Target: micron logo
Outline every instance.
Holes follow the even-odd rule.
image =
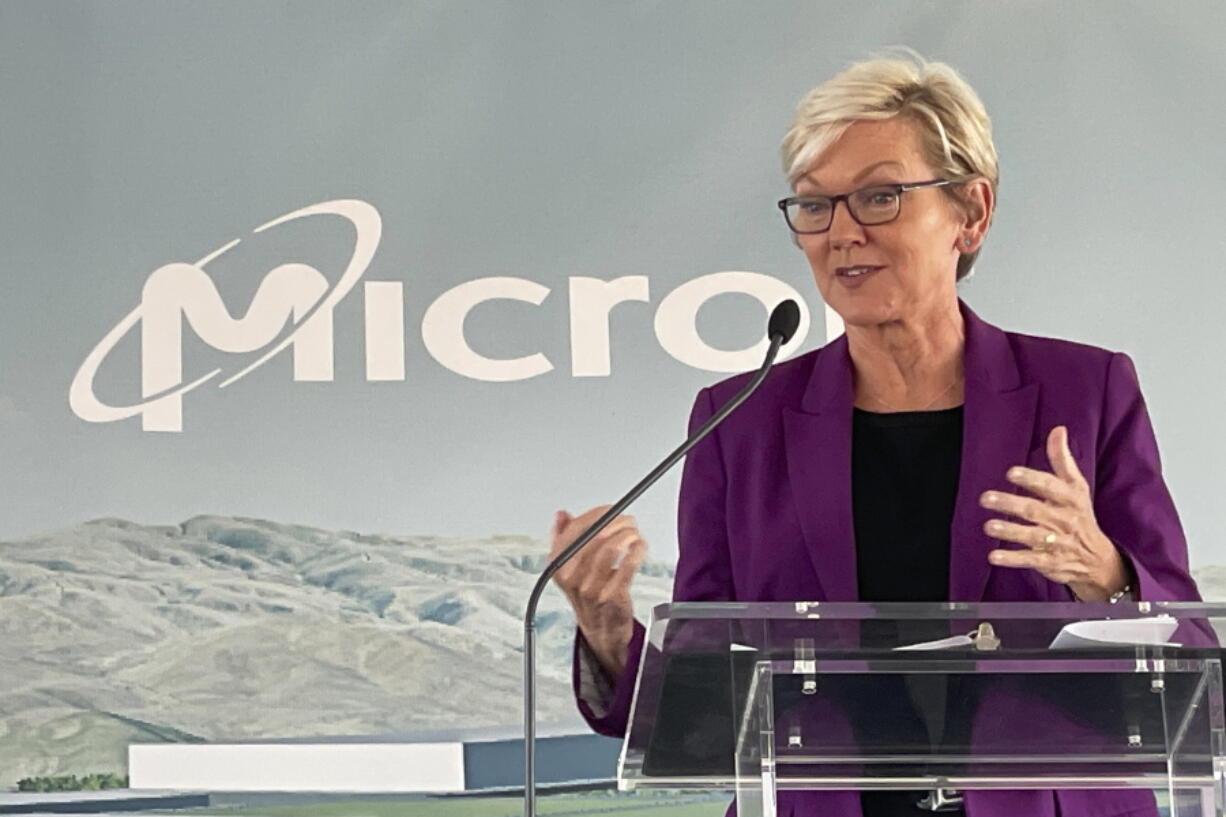
[[[342,217],[353,225],[356,237],[351,257],[338,280],[332,285],[318,269],[304,263],[286,263],[267,271],[243,317],[232,317],[205,267],[241,242],[233,240],[195,262],[172,262],[155,269],[146,279],[139,304],[119,321],[87,355],[69,386],[71,411],[88,422],[110,422],[140,416],[144,431],[183,431],[183,396],[213,380],[219,389],[232,385],[287,348],[292,349],[294,381],[331,381],[333,377],[333,311],[365,275],[381,240],[383,222],[376,208],[364,201],[349,199],[323,202],[288,213],[254,229],[255,234],[298,219],[316,216]],[[787,297],[801,304],[802,324],[780,358],[799,348],[809,330],[810,318],[801,296],[785,282],[757,272],[727,271],[704,275],[681,284],[659,301],[654,320],[655,336],[664,350],[686,365],[715,372],[736,372],[756,367],[765,348],[766,338],[744,350],[719,350],[705,343],[698,334],[696,320],[699,308],[715,295],[733,292],[754,296],[768,309]],[[475,351],[464,336],[464,319],[477,304],[506,299],[541,305],[552,291],[538,282],[516,277],[486,277],[464,282],[440,294],[426,309],[419,329],[424,347],[440,365],[463,376],[489,382],[511,382],[535,377],[556,369],[551,359],[541,352],[514,358],[491,358]],[[650,302],[650,282],[646,275],[630,275],[608,280],[577,276],[568,278],[571,372],[574,377],[608,376],[611,371],[609,313],[615,305],[628,301]],[[363,285],[367,381],[405,380],[404,292],[400,281],[366,281]],[[116,344],[140,325],[142,401],[126,406],[107,405],[98,399],[93,386],[99,369]],[[225,376],[220,368],[184,380],[183,367],[183,325],[189,326],[199,341],[219,351],[250,357]]]

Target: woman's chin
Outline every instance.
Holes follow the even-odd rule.
[[[835,299],[835,302],[830,304],[831,308],[841,317],[845,325],[861,327],[878,325],[896,319],[896,311],[887,304],[867,300],[847,299]]]

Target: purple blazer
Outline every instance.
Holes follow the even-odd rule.
[[[1019,464],[1050,471],[1045,452],[1047,435],[1057,424],[1068,427],[1071,451],[1091,487],[1098,522],[1135,568],[1140,600],[1200,600],[1188,568],[1186,543],[1174,505],[1162,478],[1157,445],[1133,365],[1126,355],[1070,342],[1006,332],[980,319],[962,302],[966,330],[964,424],[960,475],[951,531],[949,590],[952,601],[1068,601],[1069,590],[1034,571],[990,566],[986,556],[998,543],[982,531],[992,513],[977,502],[984,490],[1017,490],[1003,478],[1008,467]],[[851,491],[853,372],[845,334],[820,349],[777,365],[759,390],[687,456],[679,501],[679,554],[674,590],[676,601],[858,601]],[[1132,790],[974,791],[966,793],[967,817],[1119,817],[1157,814],[1152,793]],[[624,734],[642,646],[643,628],[639,625],[624,674],[614,680],[612,705],[600,718],[581,700],[579,709],[597,732],[614,735]],[[781,792],[780,814],[860,817],[858,792]],[[747,375],[739,375],[700,391],[689,424],[694,430],[743,385]]]

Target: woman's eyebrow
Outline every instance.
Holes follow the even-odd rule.
[[[884,166],[891,165],[903,170],[903,165],[899,162],[891,160],[887,160],[875,163],[860,171],[853,179],[853,183],[859,182],[876,170]]]
[[[883,160],[872,164],[861,170],[853,177],[852,182],[853,185],[857,183],[875,171],[885,166],[893,166],[903,170],[903,164],[894,160]],[[806,180],[814,187],[820,190],[822,186],[809,174],[805,174],[802,179]]]

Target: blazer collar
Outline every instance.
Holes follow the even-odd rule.
[[[959,306],[964,320],[965,342],[964,366],[966,378],[972,389],[998,393],[1010,392],[1022,386],[1023,380],[1019,366],[1005,331],[980,319],[963,301],[959,300]]]
[[[1010,490],[1003,477],[1009,466],[1025,463],[1033,430],[1039,387],[1025,383],[1006,333],[979,318],[966,304],[959,300],[965,331],[964,369],[966,374],[963,439],[958,491],[951,528],[950,600],[982,600],[991,569],[986,555],[996,544],[981,529],[990,514],[978,505],[979,494],[991,487]],[[787,464],[802,530],[825,600],[857,600],[857,570],[851,495],[853,372],[846,335],[841,335],[815,355],[813,368],[799,410],[785,410],[784,423]]]
[[[1012,391],[1022,385],[1022,377],[1014,354],[1004,331],[978,317],[960,298],[959,308],[963,318],[965,338],[964,369],[969,389],[980,389],[996,393]],[[802,401],[803,410],[812,414],[849,411],[853,401],[853,369],[847,336],[843,334],[825,346],[817,355]]]

